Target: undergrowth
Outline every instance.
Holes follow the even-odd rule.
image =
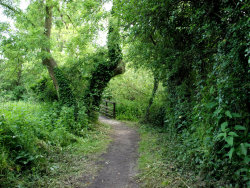
[[[17,102],[7,102],[1,104],[0,113],[0,183],[1,187],[48,187],[51,185],[57,185],[58,173],[62,177],[78,171],[83,171],[83,169],[79,169],[80,164],[72,159],[81,161],[86,166],[88,157],[103,150],[108,141],[106,134],[109,127],[105,126],[101,129],[88,123],[83,107],[78,113],[82,116],[77,120],[75,120],[73,108],[67,107],[61,107],[56,103],[39,103]]]
[[[170,132],[158,127],[152,127],[151,125],[139,124],[132,124],[135,126],[139,127],[140,136],[141,140],[139,144],[139,150],[140,156],[138,162],[139,169],[139,173],[137,177],[137,181],[139,182],[141,187],[149,188],[178,187],[223,187],[225,184],[225,182],[216,182],[212,180],[206,182],[201,176],[201,174],[196,174],[189,163],[181,163],[179,159],[184,153],[179,153],[178,156],[176,151],[180,151],[181,144],[181,140],[178,139],[178,137],[171,136]]]

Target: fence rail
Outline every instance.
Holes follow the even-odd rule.
[[[100,113],[108,117],[112,118],[116,118],[116,103],[108,100],[103,100],[101,105],[100,106]]]

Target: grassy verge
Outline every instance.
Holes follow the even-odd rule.
[[[165,132],[160,128],[152,127],[152,125],[141,125],[137,123],[125,122],[129,125],[139,127],[138,130],[140,134],[139,151],[139,158],[138,163],[139,169],[139,173],[136,180],[140,183],[140,187],[150,188],[181,187],[191,187],[204,186],[204,182],[200,181],[193,173],[183,169],[186,169],[179,166],[175,159],[174,152],[172,152],[176,150],[176,140],[171,137],[169,133]]]

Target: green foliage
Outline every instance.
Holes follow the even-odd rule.
[[[129,2],[124,0],[115,2],[115,9],[117,14],[121,19],[127,38],[127,59],[135,62],[136,67],[145,67],[156,73],[166,89],[166,98],[161,102],[166,112],[165,117],[165,128],[181,140],[184,148],[180,145],[175,151],[177,159],[182,164],[188,163],[198,173],[207,175],[203,178],[227,179],[232,186],[240,187],[249,184],[249,158],[249,98],[248,94],[250,77],[249,76],[249,20],[246,16],[249,12],[249,4],[245,1],[236,2],[226,1],[189,1],[185,2],[172,0],[164,1],[143,0]]]
[[[116,18],[111,17],[110,19],[108,36],[108,40],[107,44],[108,48],[108,58],[103,54],[98,54],[103,56],[102,58],[103,60],[98,62],[94,70],[92,70],[90,79],[89,84],[84,97],[85,102],[88,109],[88,114],[91,118],[92,120],[96,120],[97,118],[97,112],[99,108],[99,106],[101,102],[103,92],[107,85],[111,79],[113,77],[117,75],[123,73],[123,71],[118,71],[119,66],[121,66],[122,60],[122,55],[120,46],[120,42],[119,37],[120,39],[119,30],[119,26]]]
[[[95,53],[90,53],[86,54],[78,60],[73,58],[69,58],[64,66],[60,68],[64,75],[67,76],[68,81],[73,94],[74,97],[75,95],[76,100],[81,100],[83,96],[88,84],[88,80],[90,76],[90,74],[89,74],[95,65],[99,62],[98,57],[101,58]]]
[[[163,104],[153,104],[150,109],[150,115],[149,113],[148,123],[152,124],[153,125],[163,127],[165,124],[165,119],[166,111],[164,106],[160,106]]]
[[[46,77],[43,78],[39,80],[31,86],[31,89],[34,93],[36,95],[35,98],[41,101],[50,102],[52,102],[58,100],[57,94],[53,84],[52,80],[51,80]]]
[[[109,22],[108,39],[107,45],[108,49],[108,54],[111,66],[112,66],[116,67],[121,61],[122,60],[122,56],[120,44],[119,23],[116,17],[111,17],[109,21],[110,23]]]
[[[22,102],[7,102],[1,104],[0,112],[1,116],[0,123],[0,168],[1,176],[0,181],[2,185],[10,183],[11,179],[11,175],[17,175],[22,172],[31,171],[41,172],[46,170],[48,162],[47,158],[51,152],[60,149],[78,141],[79,137],[77,136],[84,136],[88,129],[87,118],[85,114],[85,108],[79,109],[79,115],[82,117],[75,121],[74,108],[66,107],[67,106],[61,108],[61,105],[57,103],[46,103],[42,104]]]
[[[54,104],[51,109],[42,105],[28,106],[34,111],[11,107],[0,109],[5,116],[1,118],[1,158],[2,172],[18,171],[26,166],[33,167],[37,164],[44,164],[44,156],[41,148],[37,147],[37,141],[56,147],[66,146],[87,129],[85,110],[91,119],[97,119],[97,112],[103,94],[117,102],[117,117],[121,119],[139,120],[144,115],[151,93],[153,81],[142,75],[143,80],[135,78],[125,80],[121,77],[112,81],[108,89],[104,91],[112,77],[122,72],[117,71],[122,62],[122,58],[131,63],[137,69],[142,67],[150,71],[163,85],[150,110],[148,121],[156,125],[162,126],[164,120],[164,128],[178,141],[173,153],[178,163],[191,169],[200,174],[206,174],[201,178],[218,180],[226,179],[228,185],[238,187],[249,185],[249,91],[250,87],[249,62],[249,3],[245,1],[214,1],[139,0],[135,1],[119,0],[114,0],[109,26],[107,50],[100,49],[96,50],[96,44],[90,44],[97,33],[100,19],[106,16],[101,8],[102,1],[66,1],[54,0],[45,2],[50,6],[53,13],[51,36],[48,40],[44,34],[45,28],[42,21],[46,16],[45,5],[44,1],[32,1],[26,11],[19,9],[14,2],[3,0],[0,4],[5,10],[6,15],[14,19],[16,29],[11,29],[10,24],[0,23],[0,53],[0,79],[1,101],[28,99],[30,86],[35,92],[37,97],[43,101],[56,101],[56,92],[51,81],[43,78],[47,72],[41,64],[41,59],[47,59],[52,58],[59,63],[55,73],[59,86],[59,103]],[[124,58],[122,56],[121,41],[123,45]],[[38,111],[42,113],[35,113],[33,120],[31,114]],[[37,84],[33,81],[42,78]],[[83,96],[85,104],[81,105]],[[164,180],[164,185],[169,183]],[[122,41],[120,36],[122,30]]]
[[[18,86],[16,87],[15,87],[13,91],[14,99],[14,100],[18,100],[23,99],[23,96],[26,91],[26,89],[22,86]]]
[[[75,106],[76,104],[76,100],[74,96],[70,87],[70,84],[68,80],[64,75],[60,69],[58,68],[54,68],[55,76],[57,80],[59,88],[59,101],[64,105],[71,106]]]
[[[137,101],[132,101],[124,99],[123,100],[119,100],[119,102],[117,102],[116,109],[116,119],[126,120],[137,121],[142,118],[143,114],[144,116],[146,106],[145,103],[140,103]],[[116,98],[115,100],[117,100]]]
[[[200,181],[200,178],[195,176],[195,174],[184,164],[180,164],[176,159],[175,151],[180,149],[179,147],[185,149],[178,140],[170,135],[170,132],[166,132],[166,129],[161,127],[152,127],[152,125],[140,124],[135,125],[139,128],[139,131],[141,140],[139,144],[139,148],[140,156],[138,161],[139,169],[139,173],[137,177],[142,187],[191,187],[200,186],[209,187],[213,185],[218,187],[221,184],[215,184],[211,180],[208,182]],[[182,153],[181,158],[184,153]]]
[[[103,96],[105,98],[111,99],[117,103],[116,107],[116,118],[119,119],[137,121],[141,120],[144,117],[146,108],[147,108],[149,99],[151,95],[153,87],[153,77],[150,72],[144,69],[135,70],[134,68],[130,68],[128,67],[125,73],[112,79],[105,90]],[[161,114],[161,100],[163,96],[163,89],[161,84],[156,95],[155,102],[150,111],[150,119],[157,124],[164,120],[159,118],[159,116],[165,116],[165,113]]]
[[[25,100],[27,96],[27,91],[25,87],[23,86],[16,86],[11,90],[8,88],[2,88],[1,91],[0,98],[0,102],[1,100],[4,101],[10,101],[21,100]]]

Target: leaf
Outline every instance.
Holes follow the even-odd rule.
[[[206,104],[206,107],[210,109],[211,109],[216,106],[217,103],[213,102]]]
[[[241,143],[240,146],[240,150],[242,154],[246,156],[247,154],[247,146],[246,148],[245,144]]]
[[[250,160],[250,158],[247,156],[244,157],[244,162],[245,164],[249,164]]]
[[[221,133],[217,135],[217,138],[222,137],[226,138],[224,137],[226,137],[226,133]]]
[[[238,170],[234,173],[238,175],[239,175],[243,172],[247,172],[249,170],[246,168],[242,168]]]
[[[162,185],[165,186],[169,185],[169,182],[166,180],[162,182]]]
[[[226,115],[230,118],[232,118],[232,113],[231,115],[230,111],[226,111],[225,114]]]
[[[220,112],[221,114],[222,109],[223,108],[218,108],[214,113],[213,112],[214,116],[217,116]]]
[[[236,130],[242,130],[243,131],[247,129],[245,127],[240,125],[237,125],[233,128]]]
[[[211,87],[209,92],[211,93],[209,94],[213,94],[215,90],[213,86]]]
[[[234,132],[229,132],[228,135],[236,137],[238,137],[238,135]]]
[[[226,132],[226,127],[228,126],[228,122],[223,122],[221,125],[221,130],[224,132]]]
[[[231,146],[233,146],[233,142],[234,138],[233,136],[229,136],[225,138],[225,141]]]
[[[151,10],[153,11],[156,10],[159,6],[160,5],[158,5],[154,6]]]
[[[235,150],[235,148],[231,148],[227,155],[228,155],[230,160],[231,160],[233,154]]]
[[[248,149],[250,146],[250,144],[248,143],[244,143],[244,144]]]
[[[232,113],[232,117],[237,118],[243,117],[238,113]]]

